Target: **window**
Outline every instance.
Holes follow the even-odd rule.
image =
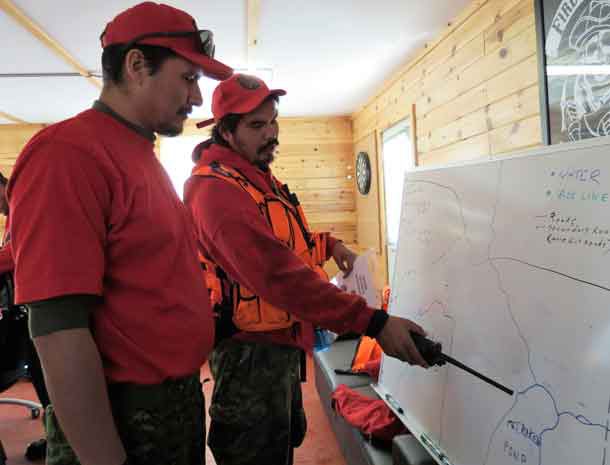
[[[195,146],[207,138],[205,135],[191,136],[165,137],[161,138],[160,151],[160,159],[161,163],[167,172],[178,195],[182,200],[183,196],[184,183],[190,175],[194,164],[191,157],[192,152]]]
[[[406,172],[415,167],[415,163],[408,121],[404,120],[383,132],[382,137],[382,149],[384,180],[385,208],[388,269],[389,282],[392,283],[394,264],[398,241],[399,227],[401,215],[403,182]]]

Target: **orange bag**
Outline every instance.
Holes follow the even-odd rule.
[[[348,423],[357,428],[366,436],[370,439],[375,439],[383,441],[391,441],[395,435],[408,433],[407,429],[404,425],[389,408],[383,400],[377,398],[373,399],[365,396],[357,392],[343,384],[338,386],[332,395],[332,405],[334,410],[344,418]]]
[[[381,358],[383,352],[376,340],[367,336],[362,336],[357,346],[351,366],[351,371],[355,373],[365,372],[375,379],[378,378],[380,366]],[[390,288],[385,285],[382,295],[382,309],[387,311],[390,295]]]

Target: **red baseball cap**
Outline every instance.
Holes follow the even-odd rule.
[[[231,76],[233,72],[231,68],[213,58],[214,52],[213,35],[211,31],[199,31],[194,18],[182,10],[163,4],[159,4],[152,2],[143,2],[120,13],[111,21],[107,25],[100,38],[103,49],[109,45],[135,43],[164,47],[170,49],[180,56],[201,67],[205,75],[213,79],[222,80]]]
[[[213,118],[197,123],[196,127],[201,128],[217,122],[228,114],[243,114],[251,112],[259,106],[268,96],[272,95],[281,96],[286,95],[286,91],[279,89],[269,89],[264,81],[254,76],[238,73],[218,84],[213,93],[212,100],[212,110]]]

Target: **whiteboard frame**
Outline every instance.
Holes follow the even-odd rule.
[[[387,395],[390,395],[380,383],[374,383],[370,385],[373,389],[392,411],[401,422],[407,427],[409,431],[439,465],[452,465],[449,457],[438,445],[434,444],[435,449],[434,449],[422,439],[422,435],[426,433],[418,422],[413,417],[408,415],[406,410],[403,409],[403,413],[400,413],[391,403],[387,401]]]

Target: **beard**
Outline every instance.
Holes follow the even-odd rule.
[[[254,163],[254,164],[262,170],[265,171],[269,170],[269,166],[275,159],[275,154],[274,156],[272,151],[267,154],[259,154],[259,155]]]
[[[174,137],[180,135],[183,131],[184,126],[184,122],[190,113],[191,110],[187,107],[181,107],[176,115],[182,118],[180,123],[175,123],[171,122],[161,123],[159,127],[154,131],[163,136]]]
[[[163,126],[159,128],[154,132],[156,132],[160,135],[170,137],[175,137],[181,134],[184,128],[180,127],[172,126],[166,125],[168,126]]]
[[[276,148],[279,144],[279,141],[275,138],[274,138],[258,149],[256,158],[255,163],[258,167],[266,171],[271,163],[274,161],[275,157],[274,153]]]

